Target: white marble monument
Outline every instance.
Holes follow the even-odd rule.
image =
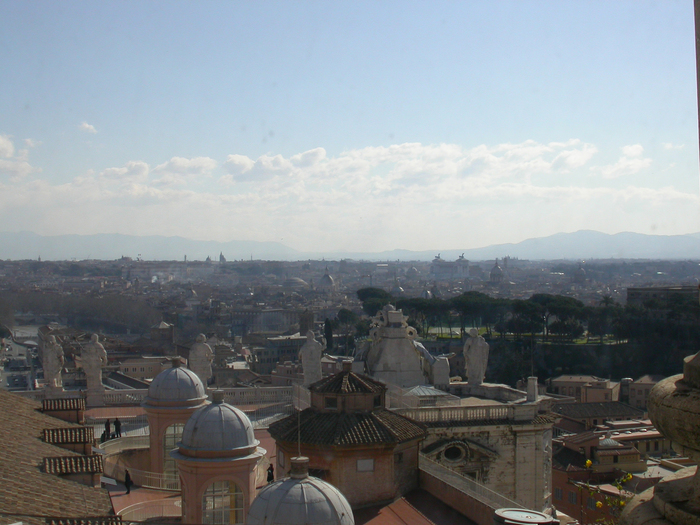
[[[55,336],[49,335],[42,345],[42,363],[46,388],[52,390],[63,390],[62,379],[61,373],[64,365],[64,354],[62,346],[56,340]]]
[[[300,348],[299,357],[301,359],[304,377],[304,386],[308,386],[322,379],[321,357],[325,348],[320,342],[316,341],[313,331],[309,330],[306,335],[307,339],[303,346]]]
[[[484,380],[488,360],[489,346],[483,337],[479,335],[477,329],[473,328],[469,331],[470,335],[465,342],[463,349],[465,360],[465,370],[467,379],[469,385],[481,385]]]
[[[86,402],[88,406],[100,406],[104,404],[104,386],[102,382],[102,369],[107,363],[107,354],[104,347],[99,341],[99,335],[93,334],[89,343],[82,347],[81,352],[81,366],[86,376],[87,384],[87,398]]]
[[[212,369],[212,363],[214,359],[214,353],[210,345],[206,343],[207,340],[205,334],[200,334],[196,337],[196,341],[190,349],[189,358],[189,368],[198,376],[205,388],[213,374]]]

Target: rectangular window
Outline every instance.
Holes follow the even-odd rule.
[[[578,503],[577,502],[577,496],[576,492],[570,491],[569,491],[568,495],[568,499],[569,503],[574,504]]]
[[[278,460],[278,464],[280,467],[284,467],[285,465],[285,455],[283,451],[279,449],[278,448],[278,452],[277,456]]]
[[[358,459],[357,462],[357,472],[374,472],[374,459]]]
[[[399,464],[403,462],[403,452],[399,452],[394,455],[394,462],[397,464]]]
[[[654,443],[654,451],[659,451],[659,443],[660,442],[656,441]]]
[[[325,400],[325,407],[328,409],[337,409],[337,398],[335,397],[326,397]]]
[[[562,488],[556,487],[554,489],[554,498],[557,500],[562,500],[563,498],[563,492]]]
[[[375,396],[373,405],[375,409],[376,408],[381,407],[381,396]]]
[[[589,497],[587,501],[587,509],[592,510],[594,510],[596,507],[596,500],[594,499],[595,498]]]

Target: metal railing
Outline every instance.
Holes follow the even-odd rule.
[[[142,522],[150,519],[167,517],[174,518],[182,518],[182,508],[180,498],[167,498],[169,499],[142,502],[127,507],[121,510],[118,514],[122,518],[122,522]]]
[[[148,435],[141,435],[137,436],[126,436],[110,440],[100,444],[97,448],[103,451],[106,456],[108,456],[120,453],[126,450],[145,449],[150,448],[150,439]]]
[[[457,490],[467,495],[472,497],[494,509],[505,508],[524,508],[522,505],[510,499],[478,482],[444,466],[420,454],[419,457],[419,469],[432,476],[446,483]]]
[[[129,471],[133,484],[140,487],[148,488],[166,491],[180,492],[181,488],[180,483],[180,479],[178,474],[165,474],[142,470],[129,467]],[[104,472],[106,476],[123,481],[126,467],[111,460],[108,456],[104,462]]]

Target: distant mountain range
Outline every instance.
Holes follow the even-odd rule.
[[[222,242],[193,240],[180,237],[150,236],[145,237],[114,234],[42,236],[29,232],[0,232],[0,259],[6,259],[79,260],[92,259],[113,260],[125,256],[135,258],[140,256],[145,260],[182,260],[186,254],[188,260],[204,260],[208,256],[217,261],[221,252],[229,260],[251,259],[264,260],[348,259],[363,260],[431,260],[438,252],[445,261],[454,260],[462,254],[471,261],[487,260],[508,256],[532,260],[643,259],[700,259],[700,233],[668,236],[632,233],[606,234],[594,231],[584,230],[572,233],[560,233],[546,237],[529,239],[519,243],[501,244],[469,249],[416,251],[394,250],[379,252],[301,252],[276,242],[236,241]]]

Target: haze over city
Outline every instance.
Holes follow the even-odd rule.
[[[693,7],[690,1],[550,2],[264,2],[155,3],[1,2],[0,7],[0,67],[4,73],[0,98],[0,232],[30,231],[43,235],[114,233],[133,235],[175,235],[200,240],[274,241],[301,251],[369,251],[473,248],[580,230],[672,235],[700,232]]]

